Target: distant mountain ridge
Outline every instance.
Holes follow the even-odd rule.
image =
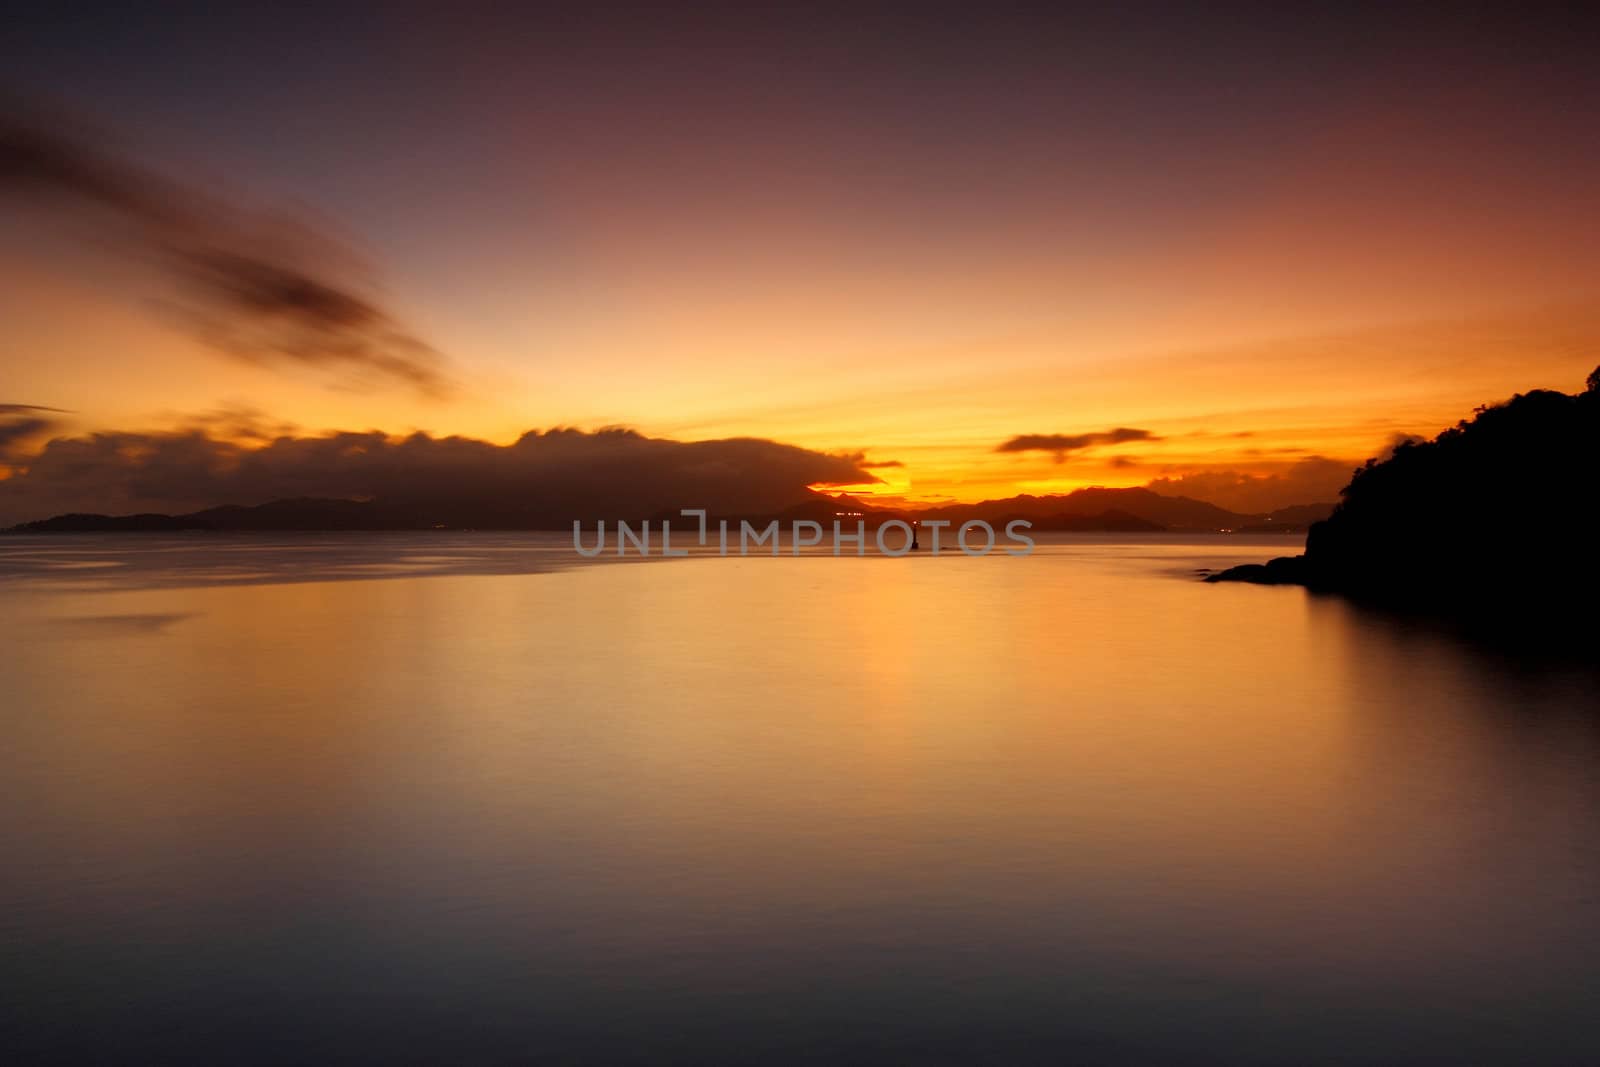
[[[951,505],[918,512],[920,518],[949,518],[961,521],[978,517],[992,522],[1016,517],[1046,521],[1064,518],[1081,520],[1114,512],[1133,517],[1166,530],[1189,531],[1222,531],[1289,521],[1278,513],[1246,515],[1187,497],[1168,497],[1144,488],[1115,488],[1091,487],[1063,495],[1025,495],[970,504]],[[1297,506],[1303,512],[1323,517],[1333,509],[1332,503]]]
[[[733,519],[832,521],[857,515],[872,526],[892,518],[961,522],[980,518],[998,526],[1021,517],[1043,531],[1106,532],[1183,532],[1298,531],[1332,512],[1334,504],[1302,504],[1267,514],[1245,515],[1186,497],[1166,497],[1144,488],[1087,488],[1063,495],[1029,495],[915,511],[878,507],[852,496],[818,494],[776,514],[712,516]],[[229,505],[178,515],[148,513],[118,516],[74,512],[16,526],[8,532],[40,533],[216,531],[358,531],[452,529],[565,530],[575,518],[587,523],[619,516],[554,514],[532,505],[512,507],[499,500],[475,504],[463,501],[398,503],[305,497],[277,500],[254,506]],[[656,519],[678,519],[673,513]]]

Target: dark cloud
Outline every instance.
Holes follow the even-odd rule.
[[[171,422],[183,431],[201,431],[217,439],[264,443],[279,437],[295,436],[300,428],[290,421],[274,418],[253,405],[235,403],[222,406],[203,413],[172,416]]]
[[[184,226],[186,211],[178,206],[175,188],[129,165],[100,154],[74,134],[50,127],[61,121],[60,116],[34,115],[13,101],[0,104],[0,189],[95,205],[158,226]]]
[[[18,403],[0,403],[0,462],[7,463],[29,442],[38,439],[61,425],[61,420],[50,416],[69,413],[61,409]]]
[[[354,257],[326,236],[280,222],[269,222],[96,147],[90,138],[20,108],[0,106],[0,194],[50,204],[66,212],[95,214],[104,226],[114,228],[126,248],[152,264],[177,287],[175,320],[206,343],[227,354],[261,363],[289,362],[327,368],[359,378],[398,382],[431,396],[443,396],[451,388],[440,353],[412,334],[347,274],[361,273]]]
[[[52,420],[37,418],[18,418],[12,419],[0,420],[0,457],[5,457],[9,455],[13,447],[19,443],[38,436],[47,431],[54,425]]]
[[[1263,473],[1224,469],[1193,471],[1181,475],[1158,478],[1147,483],[1145,487],[1163,495],[1191,497],[1240,513],[1263,513],[1294,505],[1337,501],[1358,463],[1311,455],[1280,471]]]
[[[863,469],[873,469],[902,468],[906,465],[901,461],[897,460],[886,460],[884,461],[864,461],[859,464]]]
[[[1108,431],[1073,435],[1049,434],[1033,434],[1014,437],[998,446],[995,451],[1002,453],[1017,453],[1037,451],[1053,453],[1056,462],[1063,462],[1068,453],[1087,449],[1098,445],[1161,440],[1148,430],[1120,427]]]
[[[835,456],[766,440],[746,438],[693,442],[649,438],[629,430],[529,432],[510,446],[461,437],[438,438],[419,433],[399,439],[375,431],[277,437],[264,445],[242,443],[196,428],[164,433],[100,433],[52,440],[24,460],[13,477],[0,482],[0,521],[8,525],[66,512],[186,512],[223,504],[251,505],[292,497],[368,499],[450,515],[470,515],[510,524],[576,517],[641,518],[688,506],[750,515],[777,511],[807,498],[809,485],[844,485],[877,481],[856,456]]]

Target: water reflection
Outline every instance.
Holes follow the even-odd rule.
[[[0,914],[9,1008],[22,1048],[151,1057],[456,1059],[1048,1061],[1389,1062],[1414,1059],[1578,1061],[1600,1053],[1590,1014],[1600,942],[1600,767],[1592,679],[1576,668],[1513,670],[1437,633],[1405,628],[1293,589],[1202,585],[1187,578],[1231,545],[1078,540],[1021,560],[748,559],[296,584],[123,583],[87,590],[30,580],[9,593],[0,668],[10,698],[0,724],[0,844],[10,859]],[[61,623],[67,638],[14,640],[68,620],[162,619],[151,624]],[[399,555],[463,555],[402,543]]]

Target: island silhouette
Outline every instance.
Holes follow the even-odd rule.
[[[307,497],[280,499],[253,506],[230,505],[181,514],[143,513],[120,515],[74,512],[16,525],[8,533],[90,533],[216,531],[317,532],[451,529],[510,530],[569,530],[574,520],[592,526],[598,519],[682,523],[677,510],[639,510],[620,494],[605,508],[568,499],[522,500],[498,490],[474,494],[357,500]],[[1062,495],[1024,495],[917,511],[876,506],[857,496],[812,491],[786,508],[714,509],[708,520],[816,521],[829,528],[835,519],[849,529],[860,519],[870,530],[887,521],[946,520],[955,525],[978,518],[1000,527],[1014,519],[1027,519],[1039,531],[1135,533],[1188,532],[1304,532],[1310,522],[1332,513],[1333,503],[1296,505],[1267,513],[1238,513],[1189,497],[1163,495],[1144,488],[1089,488]]]
[[[1594,532],[1597,475],[1600,471],[1600,368],[1595,368],[1579,395],[1538,389],[1484,407],[1433,439],[1401,442],[1385,459],[1369,461],[1355,473],[1331,515],[1309,526],[1304,554],[1239,566],[1208,576],[1205,581],[1299,585],[1380,606],[1420,611],[1510,629],[1577,631],[1592,633],[1591,615],[1600,583]]]

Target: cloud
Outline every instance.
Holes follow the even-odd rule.
[[[0,416],[19,414],[40,413],[69,414],[72,413],[66,409],[62,409],[35,405],[11,403],[0,403]]]
[[[98,148],[87,138],[17,107],[0,107],[0,196],[46,204],[64,212],[92,216],[102,234],[114,230],[124,249],[151,265],[176,288],[174,320],[214,350],[261,364],[300,364],[329,369],[360,380],[399,383],[435,398],[449,393],[451,385],[440,353],[410,332],[353,279],[362,271],[354,256],[324,234],[258,216]]]
[[[729,513],[760,514],[776,511],[808,498],[810,485],[850,485],[877,481],[856,456],[831,455],[767,440],[746,438],[691,442],[652,438],[624,429],[531,431],[509,446],[463,437],[434,437],[420,432],[400,439],[375,431],[277,437],[265,444],[220,437],[199,427],[159,433],[103,433],[56,438],[22,460],[15,475],[0,483],[0,522],[9,525],[71,511],[181,513],[224,504],[252,505],[292,497],[368,499],[476,523],[518,525],[582,518],[638,519],[691,506]]]
[[[41,437],[60,426],[62,421],[49,416],[69,413],[61,409],[18,403],[0,403],[0,463],[10,463],[26,443]]]
[[[1163,495],[1190,497],[1238,512],[1250,514],[1268,512],[1292,505],[1336,501],[1359,463],[1311,455],[1282,469],[1250,472],[1233,469],[1207,469],[1153,479],[1145,487]]]
[[[220,406],[207,412],[172,416],[172,424],[183,431],[200,431],[220,440],[262,444],[277,438],[297,435],[300,428],[292,422],[273,418],[257,407],[242,403],[234,403]]]
[[[901,461],[897,460],[886,460],[884,461],[864,461],[859,464],[863,469],[875,469],[902,468],[906,465]]]
[[[1117,444],[1140,441],[1155,441],[1161,439],[1148,430],[1120,427],[1108,431],[1073,435],[1049,434],[1033,434],[1016,436],[998,446],[995,451],[1001,453],[1019,453],[1037,451],[1054,453],[1055,463],[1063,462],[1067,454],[1104,444]]]

